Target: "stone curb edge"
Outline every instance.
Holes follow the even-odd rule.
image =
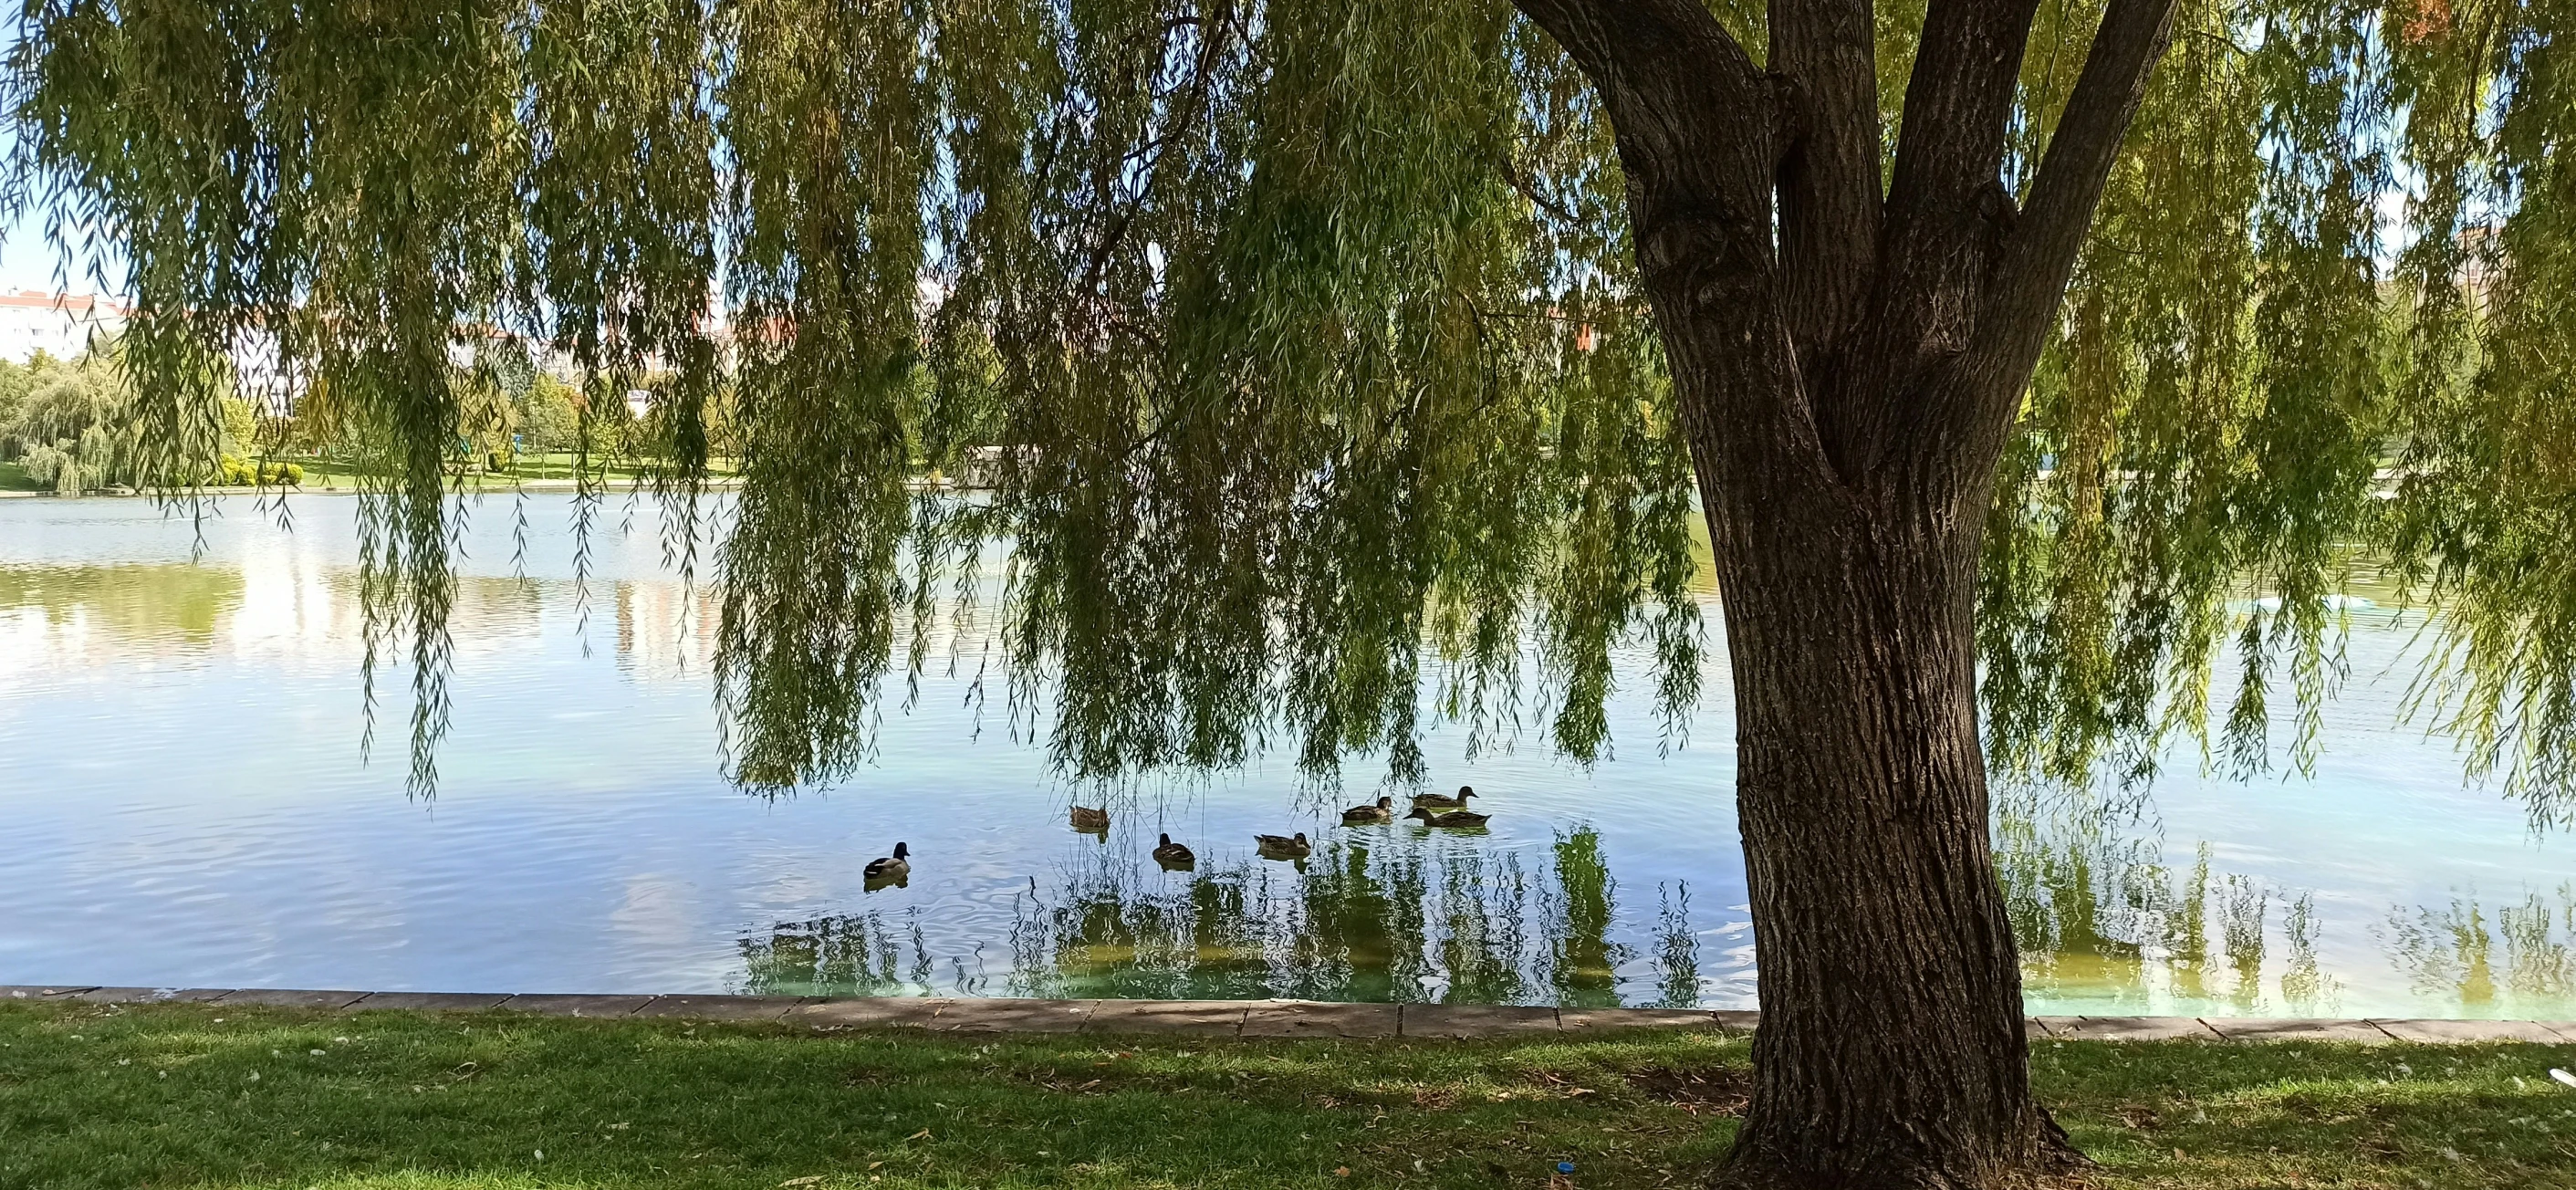
[[[174,1002],[253,1005],[333,1011],[521,1012],[553,1016],[802,1023],[822,1031],[910,1027],[941,1031],[1137,1034],[1305,1038],[1477,1038],[1599,1033],[1632,1028],[1681,1028],[1749,1035],[1760,1016],[1748,1011],[1315,1002],[1290,1000],[1236,1001],[818,997],[735,995],[586,995],[0,985],[0,1000],[74,1001],[107,1004]],[[2576,1022],[2372,1018],[2347,1019],[2041,1016],[2026,1021],[2032,1040],[2408,1043],[2429,1044],[2521,1043],[2576,1046]]]

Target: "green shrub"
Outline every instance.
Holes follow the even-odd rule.
[[[303,468],[297,463],[274,461],[251,462],[226,455],[221,461],[218,482],[223,486],[300,486],[304,476]]]

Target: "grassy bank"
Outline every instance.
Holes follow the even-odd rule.
[[[812,1032],[793,1026],[378,1013],[340,1015],[245,1008],[0,1003],[0,1187],[327,1187],[333,1190],[572,1187],[1540,1187],[1563,1158],[1583,1188],[1693,1185],[1722,1148],[1748,1057],[1743,1041],[1642,1029],[1601,1041],[1354,1043]],[[2576,1092],[2548,1081],[2548,1066],[2576,1066],[2576,1048],[2040,1043],[2035,1076],[2060,1121],[2104,1167],[2087,1184],[2102,1187],[2566,1187],[2576,1180]]]
[[[478,466],[467,469],[455,480],[468,491],[508,491],[523,483],[570,484],[576,477],[576,455],[568,452],[528,452],[517,455],[507,471],[489,472]],[[306,472],[305,487],[313,489],[353,488],[359,479],[360,468],[348,460],[299,455],[279,457],[278,461],[298,463]],[[595,482],[620,488],[649,479],[650,471],[639,466],[609,463],[595,457],[589,470]],[[737,477],[735,460],[719,459],[710,462],[709,478],[720,483]]]

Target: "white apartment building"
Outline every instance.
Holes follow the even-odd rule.
[[[122,329],[132,310],[108,297],[18,290],[0,291],[0,357],[23,364],[40,350],[62,361],[75,358],[87,351],[93,336],[110,337]]]

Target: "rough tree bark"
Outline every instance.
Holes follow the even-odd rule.
[[[1772,0],[1766,70],[1694,0],[1516,0],[1575,59],[1605,100],[1625,172],[1640,274],[1664,342],[1717,556],[1739,720],[1739,805],[1760,961],[1755,1090],[1723,1180],[1763,1188],[1987,1187],[2014,1184],[2071,1156],[2029,1091],[2017,957],[1989,847],[1987,789],[1977,726],[1972,602],[1981,533],[1997,462],[2118,147],[2169,34],[2175,0],[2113,0],[2023,209],[1999,181],[2014,87],[2037,0],[1931,0],[1889,182],[1883,187],[1870,0]]]

